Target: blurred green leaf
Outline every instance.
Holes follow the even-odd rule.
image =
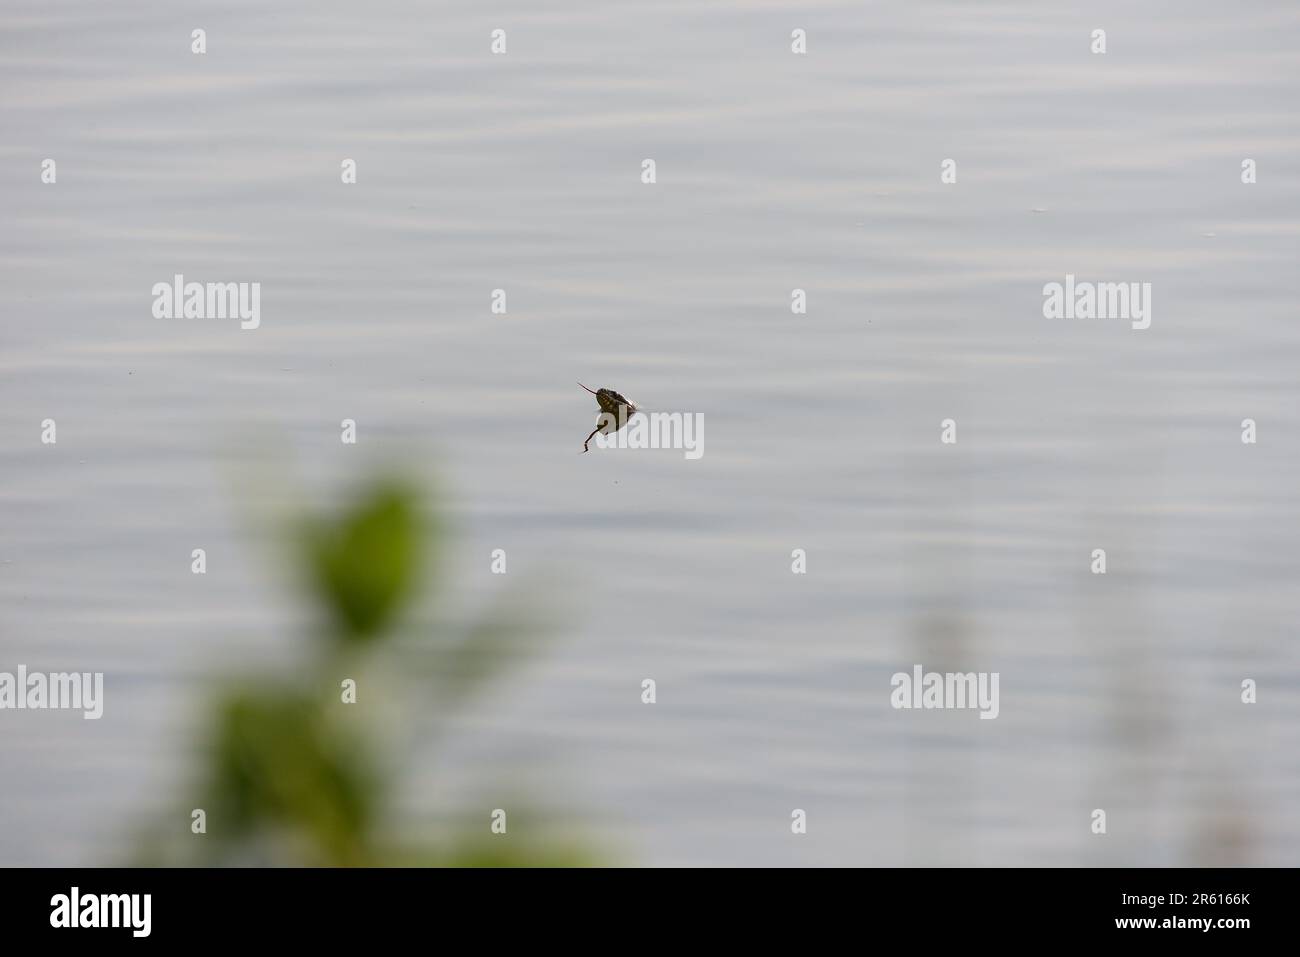
[[[320,516],[299,520],[297,544],[312,597],[332,622],[333,646],[315,644],[295,668],[300,678],[278,683],[244,681],[216,696],[212,744],[206,768],[187,807],[207,810],[205,838],[195,841],[179,822],[189,822],[189,810],[166,815],[167,825],[139,842],[140,860],[171,864],[187,862],[353,866],[571,866],[595,862],[580,841],[556,837],[553,826],[530,828],[525,816],[520,832],[509,839],[484,834],[483,822],[466,820],[433,843],[389,824],[396,784],[405,766],[387,762],[402,728],[419,727],[421,716],[450,716],[493,679],[537,652],[554,628],[538,614],[537,603],[512,595],[501,596],[472,626],[450,619],[432,635],[423,630],[394,627],[421,583],[426,551],[436,557],[438,533],[435,521],[423,521],[417,495],[405,483],[389,479],[376,482],[333,518]],[[341,703],[338,681],[343,676],[368,675],[366,705]],[[403,678],[380,691],[385,673]],[[411,739],[427,746],[430,736],[423,732]]]
[[[308,524],[307,547],[314,583],[322,602],[331,610],[346,638],[362,643],[382,635],[411,594],[422,560],[420,525],[415,497],[407,488],[395,483],[384,483],[377,486],[337,520],[313,519]]]
[[[232,693],[219,705],[214,744],[212,793],[214,829],[228,837],[251,834],[268,821],[298,833],[334,864],[359,863],[376,796],[376,783],[362,767],[363,748],[351,746],[336,729],[328,729],[317,704],[289,689],[243,690]]]

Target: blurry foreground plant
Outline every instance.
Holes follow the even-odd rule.
[[[423,569],[435,565],[439,530],[424,527],[416,493],[404,483],[385,480],[375,483],[336,517],[311,516],[297,525],[294,535],[301,577],[322,614],[321,635],[311,642],[311,655],[290,678],[237,682],[218,694],[210,721],[209,756],[190,806],[204,811],[204,833],[194,833],[191,814],[168,813],[168,825],[142,842],[140,863],[263,864],[348,866],[401,865],[572,865],[592,862],[581,846],[527,838],[528,809],[511,810],[509,836],[489,832],[489,808],[459,814],[464,823],[436,844],[393,838],[393,795],[406,762],[381,757],[399,752],[401,730],[422,742],[435,739],[443,721],[491,677],[532,650],[538,638],[535,619],[505,606],[478,622],[437,639],[418,633],[403,637],[399,626],[416,594]],[[383,713],[385,707],[397,709],[383,729],[367,731],[361,712]],[[356,682],[357,699],[373,705],[350,704],[339,688],[349,679]]]

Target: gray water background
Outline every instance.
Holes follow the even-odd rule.
[[[161,3],[6,3],[0,29],[0,667],[106,672],[106,714],[0,713],[0,864],[97,864],[120,859],[142,817],[183,781],[211,673],[292,665],[307,613],[268,560],[243,477],[282,458],[313,500],[327,503],[392,456],[437,479],[457,532],[447,563],[449,613],[469,616],[518,583],[545,588],[563,611],[559,640],[461,718],[451,748],[413,762],[404,801],[413,817],[496,807],[513,788],[573,819],[618,860],[656,864],[1295,864],[1300,858],[1300,674],[1296,646],[1300,196],[1300,8],[1292,3]],[[704,413],[705,457],[666,451],[577,453],[595,413],[575,381],[620,389],[649,407]],[[889,676],[916,663],[1001,673],[1001,717],[890,709]],[[151,286],[179,272],[196,281],[260,281],[263,326],[151,318]],[[1153,283],[1153,324],[1042,318],[1042,285],[1065,277]],[[507,550],[509,575],[489,574],[490,549]],[[488,312],[491,289],[508,290],[508,316]],[[957,419],[958,445],[939,444],[939,421]],[[1091,809],[1108,809],[1109,834],[1089,833]],[[489,55],[492,29],[507,29],[509,54]],[[339,443],[340,419],[358,421],[358,445]],[[1088,573],[1095,547],[1108,549],[1108,575]],[[793,28],[808,30],[808,55],[790,54]],[[790,314],[793,288],[808,290],[808,315]],[[790,834],[791,809],[808,811],[808,834]],[[194,547],[207,548],[208,574],[190,575]],[[342,159],[358,161],[358,185],[340,184]],[[207,55],[190,53],[192,28],[208,30]],[[1259,183],[1239,182],[1244,157],[1258,160]],[[58,445],[39,443],[44,418],[58,421]],[[1259,422],[1258,445],[1239,442],[1245,417]],[[642,678],[658,681],[658,704],[640,703]],[[793,548],[807,549],[808,574],[790,574]],[[1246,677],[1259,681],[1259,704],[1238,700]],[[658,184],[640,184],[643,158],[657,160]],[[39,181],[44,158],[58,161],[57,185]],[[956,185],[938,179],[946,157],[958,160]],[[1100,26],[1109,52],[1088,52]]]

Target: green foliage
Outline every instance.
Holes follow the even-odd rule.
[[[570,843],[543,840],[539,831],[490,835],[488,810],[457,816],[464,822],[436,846],[424,841],[394,841],[389,797],[396,789],[396,769],[385,772],[378,756],[395,750],[389,734],[365,734],[369,702],[398,700],[400,727],[420,729],[425,741],[439,740],[422,730],[430,715],[447,718],[504,669],[537,648],[538,619],[513,602],[488,611],[479,622],[431,636],[422,625],[403,638],[395,633],[416,599],[423,569],[436,566],[437,523],[422,524],[419,498],[407,484],[383,479],[362,493],[336,517],[312,516],[292,522],[309,594],[330,623],[326,640],[309,642],[309,658],[293,670],[306,680],[236,682],[218,694],[209,724],[208,757],[190,806],[207,812],[207,832],[177,840],[175,829],[145,839],[140,850],[140,863],[255,863],[340,866],[563,866],[593,863],[585,849]],[[354,704],[341,701],[340,681],[369,674]],[[530,820],[522,802],[512,821]],[[406,700],[399,693],[408,683],[414,690]],[[189,819],[175,811],[168,820]],[[384,675],[401,679],[385,684]]]
[[[307,522],[305,540],[307,563],[318,598],[333,615],[341,636],[355,642],[367,642],[383,634],[409,597],[421,567],[422,549],[417,509],[411,492],[397,483],[387,483],[376,488],[337,520],[316,518]]]
[[[364,845],[376,803],[378,782],[360,761],[361,747],[339,728],[331,728],[321,712],[322,703],[288,688],[235,689],[219,704],[213,741],[210,826],[235,840],[249,838],[268,826],[287,832],[309,849],[318,862],[339,865],[362,862]]]

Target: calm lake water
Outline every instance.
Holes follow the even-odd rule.
[[[438,486],[453,527],[439,614],[467,618],[514,589],[542,591],[561,624],[554,643],[460,716],[448,743],[412,758],[403,813],[435,821],[455,810],[484,815],[516,793],[578,826],[616,860],[654,864],[1300,864],[1300,660],[1297,656],[1300,180],[1300,8],[1293,3],[502,3],[8,3],[0,25],[0,669],[104,671],[106,714],[97,723],[68,712],[0,712],[0,864],[110,864],[187,777],[210,674],[292,668],[309,620],[254,517],[260,471],[292,479],[320,504],[395,458]],[[673,451],[578,450],[596,415],[576,381],[619,389],[650,408],[704,413],[704,457]],[[1000,717],[891,709],[890,675],[914,666],[1000,673]],[[261,282],[261,324],[152,318],[152,285],[179,273],[198,281]],[[1152,322],[1043,318],[1043,287],[1065,278],[1152,284]],[[1092,809],[1108,810],[1108,835],[1090,834]],[[489,573],[493,548],[507,550],[508,575]],[[1107,575],[1089,573],[1092,549],[1107,549]],[[341,419],[357,420],[357,445],[339,442]],[[789,833],[793,808],[807,810],[808,834]],[[792,29],[807,30],[808,55],[791,54]],[[1240,703],[1243,679],[1258,681],[1258,704]],[[207,30],[207,54],[189,52],[193,28]],[[939,443],[944,418],[957,421],[957,445]],[[196,547],[207,549],[207,575],[189,573]],[[508,54],[489,53],[495,28],[507,30]],[[792,289],[807,290],[807,314],[791,314]],[[794,548],[807,550],[807,575],[790,573]],[[57,446],[40,443],[45,418],[57,420]],[[357,184],[339,182],[344,158],[357,161]],[[508,314],[489,311],[495,288],[507,290]],[[1242,419],[1257,421],[1258,443],[1241,443]],[[1089,52],[1095,28],[1107,30],[1106,55]],[[657,704],[640,703],[645,677],[657,681]],[[57,161],[57,184],[41,184],[43,159]],[[1242,185],[1244,158],[1257,161],[1258,183]],[[639,181],[644,158],[657,161],[657,183]]]

